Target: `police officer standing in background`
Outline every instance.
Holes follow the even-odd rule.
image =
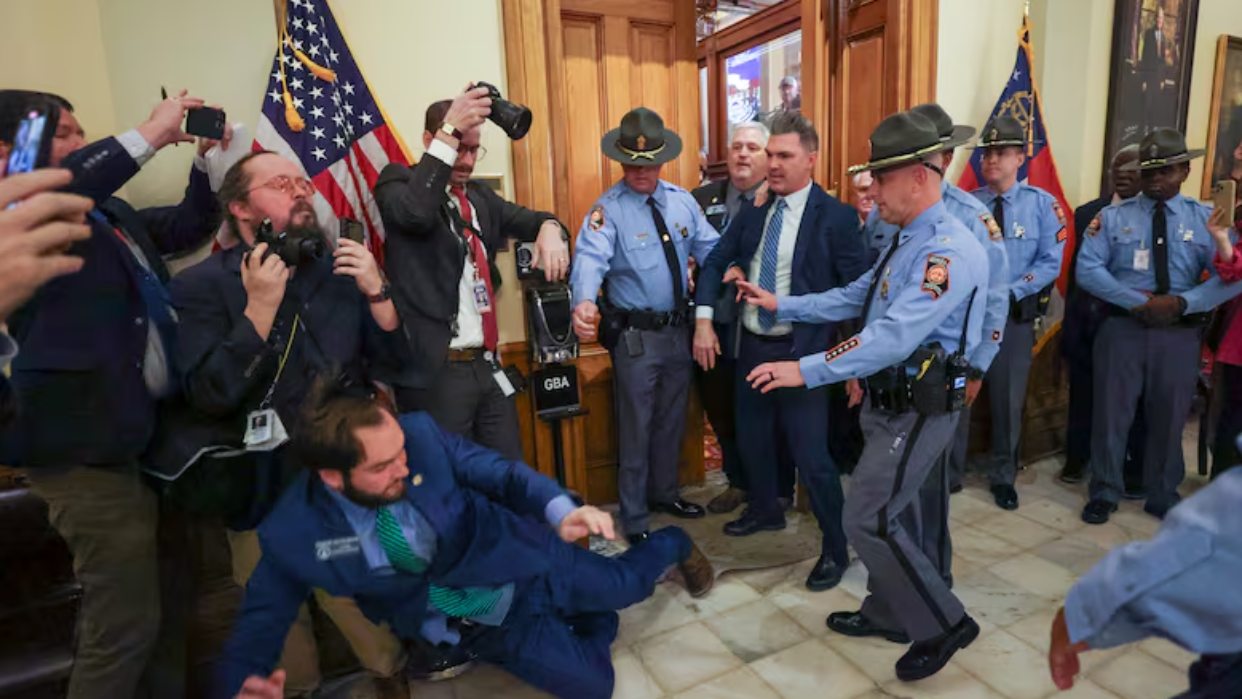
[[[587,215],[577,237],[571,283],[575,307],[573,315],[574,331],[583,342],[598,339],[611,354],[614,370],[619,449],[619,485],[622,524],[632,544],[647,538],[649,509],[684,518],[704,517],[704,508],[679,498],[677,463],[684,431],[691,367],[688,257],[705,260],[720,237],[689,192],[659,178],[661,166],[679,155],[683,142],[654,111],[639,106],[622,117],[620,127],[605,134],[600,145],[604,155],[623,164],[624,178],[602,195]],[[602,286],[605,296],[600,306],[595,302]]]
[[[1160,518],[1181,499],[1176,491],[1184,476],[1182,432],[1194,394],[1202,332],[1212,309],[1242,291],[1242,282],[1225,285],[1211,263],[1215,247],[1207,226],[1211,208],[1178,193],[1190,170],[1189,161],[1203,155],[1203,150],[1188,151],[1182,134],[1164,127],[1150,132],[1140,144],[1140,160],[1127,166],[1140,172],[1142,194],[1101,211],[1089,225],[1076,272],[1082,289],[1111,304],[1094,346],[1094,395],[1109,397],[1094,404],[1091,456],[1090,498],[1081,515],[1084,522],[1102,525],[1116,508],[1123,489],[1123,463],[1128,432],[1141,395],[1147,428],[1144,474],[1148,497],[1143,510]],[[1199,283],[1205,271],[1211,278]]]
[[[1019,506],[1015,485],[1022,416],[1035,338],[1033,321],[1044,312],[1049,288],[1060,273],[1064,246],[1067,236],[1065,215],[1056,199],[1044,190],[1018,181],[1020,170],[1026,161],[1027,131],[1015,118],[1000,116],[992,120],[985,128],[978,147],[983,148],[982,175],[987,186],[972,192],[991,212],[1003,235],[1009,268],[1010,316],[1004,331],[1000,351],[986,375],[989,386],[992,444],[989,473],[992,494],[998,507],[1012,511]]]
[[[862,317],[864,330],[828,351],[803,357],[798,361],[760,364],[746,378],[761,391],[804,385],[813,387],[864,376],[867,396],[862,418],[866,444],[853,476],[843,515],[847,535],[868,570],[870,594],[858,612],[833,612],[826,622],[836,632],[852,636],[878,636],[897,643],[913,643],[896,664],[897,678],[910,682],[931,676],[978,636],[979,630],[904,524],[904,514],[953,437],[964,395],[965,361],[980,343],[988,278],[988,257],[976,237],[948,212],[941,199],[942,170],[935,155],[960,145],[960,140],[942,140],[933,122],[920,115],[907,112],[887,117],[871,135],[871,161],[853,169],[873,171],[878,215],[901,228],[877,265],[849,286],[800,297],[777,297],[754,284],[739,282],[749,302],[776,313],[778,322],[823,322]]]

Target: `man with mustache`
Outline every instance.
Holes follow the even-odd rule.
[[[282,438],[297,429],[302,401],[315,376],[340,366],[346,375],[365,375],[396,385],[411,355],[388,286],[372,254],[362,244],[343,238],[333,246],[323,234],[311,203],[315,190],[298,164],[272,152],[246,155],[226,173],[219,194],[228,227],[241,244],[216,254],[179,275],[172,284],[172,300],[181,320],[177,359],[185,374],[184,387],[195,418],[191,427],[181,431],[188,455],[208,445],[245,446],[249,460],[237,469],[250,475],[239,486],[244,493],[229,521],[235,580],[244,587],[262,555],[254,530],[295,472]],[[341,630],[364,667],[379,677],[393,678],[376,684],[379,696],[402,696],[402,646],[390,632],[367,621],[352,600],[316,592],[318,604]],[[309,616],[303,605],[286,639],[281,666],[287,671],[290,691],[310,693],[319,682],[316,646]],[[291,255],[289,240],[305,251],[320,254]]]

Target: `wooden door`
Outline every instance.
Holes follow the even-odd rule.
[[[503,0],[510,92],[535,110],[536,122],[532,135],[514,145],[516,192],[520,204],[553,211],[575,233],[595,200],[621,177],[621,165],[602,156],[599,144],[605,132],[618,126],[623,114],[640,105],[654,110],[683,138],[683,155],[663,167],[662,178],[690,189],[698,182],[699,112],[694,3],[683,0]],[[594,344],[583,347],[578,364],[583,402],[590,414],[564,424],[568,484],[596,503],[615,501],[617,452],[611,365],[606,351]],[[703,474],[701,407],[692,399],[683,447],[681,473],[683,482],[699,482]],[[537,463],[543,471],[550,462],[551,439],[539,433],[547,428],[538,424],[534,440]]]

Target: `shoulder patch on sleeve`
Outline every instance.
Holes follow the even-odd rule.
[[[1064,212],[1059,202],[1054,198],[1052,198],[1051,205],[1053,211],[1059,223],[1062,227],[1066,226],[1067,220]]]
[[[605,224],[604,208],[600,205],[595,205],[589,213],[588,225],[591,230],[596,231],[600,230]]]
[[[985,212],[978,216],[987,228],[990,240],[999,241],[1003,239],[1003,232],[991,213]]]
[[[1062,226],[1056,235],[1056,242],[1058,243],[1065,242],[1068,237],[1068,230],[1066,226],[1062,225]]]
[[[925,273],[923,282],[921,286],[921,290],[931,295],[933,299],[938,299],[949,290],[949,271],[950,259],[946,256],[935,254],[929,254],[925,266]]]
[[[1101,228],[1101,218],[1099,214],[1097,214],[1088,225],[1087,234],[1091,236],[1096,236]]]
[[[857,336],[853,336],[825,352],[825,362],[829,363],[833,361],[848,352],[858,348],[862,343]]]

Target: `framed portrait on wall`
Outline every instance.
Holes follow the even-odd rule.
[[[1113,154],[1122,147],[1139,142],[1152,128],[1169,127],[1185,132],[1199,0],[1116,0],[1103,171],[1101,192],[1110,192],[1109,167]]]
[[[1205,199],[1210,197],[1213,184],[1219,180],[1228,179],[1242,180],[1242,38],[1222,34],[1218,41],[1209,124],[1205,168],[1202,195]]]

